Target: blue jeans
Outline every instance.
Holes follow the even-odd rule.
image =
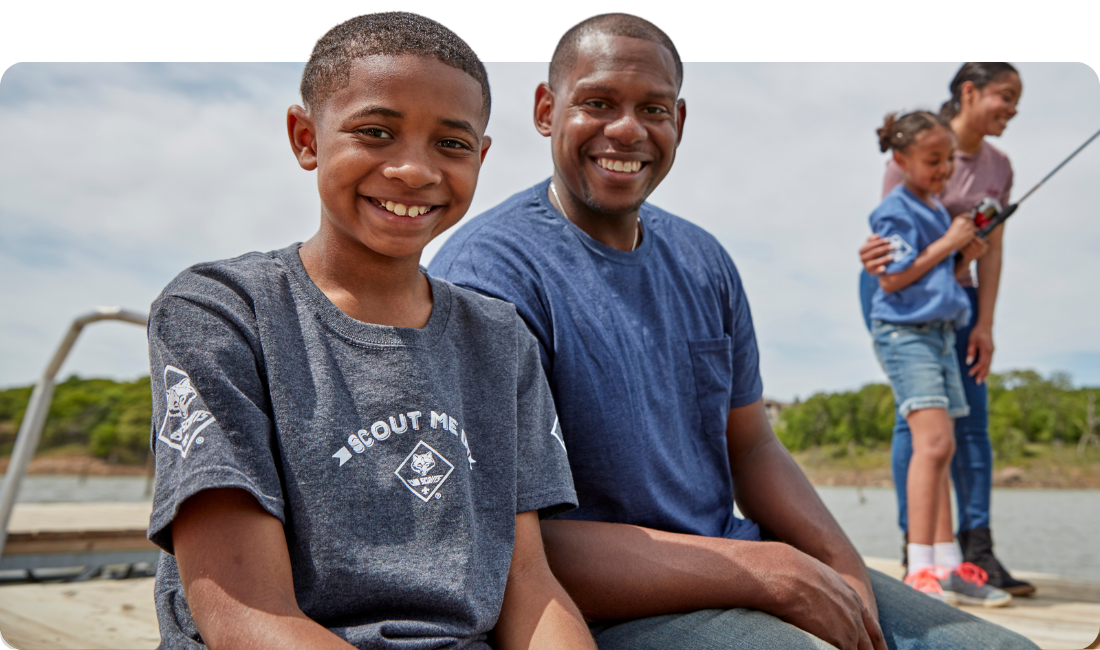
[[[600,650],[829,650],[833,646],[769,614],[749,609],[712,609],[680,614],[676,614],[621,621],[592,623],[590,628]],[[879,622],[890,650],[942,650],[963,648],[978,650],[1037,650],[1037,646],[1021,636],[940,602],[874,570],[869,570],[879,613]]]
[[[969,374],[965,361],[971,325],[963,329],[957,331],[956,354],[970,411],[969,415],[955,420],[956,451],[951,463],[951,474],[956,496],[960,532],[990,526],[990,505],[993,462],[991,444],[988,432],[988,396],[986,384],[978,385]],[[907,514],[906,481],[912,450],[911,432],[905,419],[896,413],[891,450],[892,468],[899,509],[899,528],[907,532]],[[968,286],[966,292],[971,301],[973,314],[977,314],[977,290]]]
[[[988,429],[988,397],[986,384],[978,385],[969,375],[965,360],[972,324],[956,332],[956,353],[967,402],[970,408],[969,416],[955,420],[956,451],[951,464],[952,481],[955,489],[959,517],[959,532],[990,525],[990,502],[992,482],[992,452]],[[906,420],[896,413],[892,445],[892,468],[899,509],[899,528],[907,532],[907,507],[906,486],[908,466],[912,453],[911,433]],[[860,295],[865,321],[869,330],[871,297],[878,286],[878,280],[863,270],[860,280]],[[978,312],[977,291],[972,286],[965,288],[975,319]]]

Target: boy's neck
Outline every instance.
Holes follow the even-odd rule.
[[[383,256],[357,242],[341,241],[339,237],[319,232],[300,246],[299,255],[307,274],[326,297],[347,316],[362,322],[379,325],[420,329],[426,326],[432,311],[432,293],[430,284],[419,268],[419,254],[410,258],[397,259]]]

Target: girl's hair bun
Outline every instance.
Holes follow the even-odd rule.
[[[886,115],[882,126],[876,130],[879,138],[880,151],[885,152],[891,149],[895,151],[902,152],[910,146],[918,134],[926,130],[939,126],[951,131],[950,124],[947,119],[937,114],[926,111],[913,111],[898,118],[896,112]]]

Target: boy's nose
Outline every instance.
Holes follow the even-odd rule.
[[[388,163],[383,170],[383,176],[388,179],[399,180],[411,188],[417,188],[440,183],[442,179],[442,173],[431,161],[430,156],[426,154],[412,153]]]

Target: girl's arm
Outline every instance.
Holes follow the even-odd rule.
[[[975,260],[981,260],[989,248],[989,244],[980,237],[974,237],[963,249],[959,251],[960,255],[956,259],[954,272],[956,279],[962,281],[964,277],[968,272],[970,263]]]
[[[544,551],[537,510],[517,514],[515,528],[515,544],[501,611],[495,630],[497,645],[503,650],[530,649],[596,650],[596,646],[580,612],[549,569]]]
[[[914,283],[922,277],[951,254],[967,245],[974,237],[976,228],[972,220],[965,216],[959,216],[954,219],[945,235],[937,240],[920,252],[912,264],[904,270],[897,273],[879,275],[880,286],[888,293],[896,292]]]
[[[251,494],[237,487],[202,490],[184,502],[171,525],[175,553],[187,603],[204,642],[208,648],[237,648],[351,650],[352,646],[304,614],[299,608],[295,597],[289,555],[282,523],[262,508]]]

